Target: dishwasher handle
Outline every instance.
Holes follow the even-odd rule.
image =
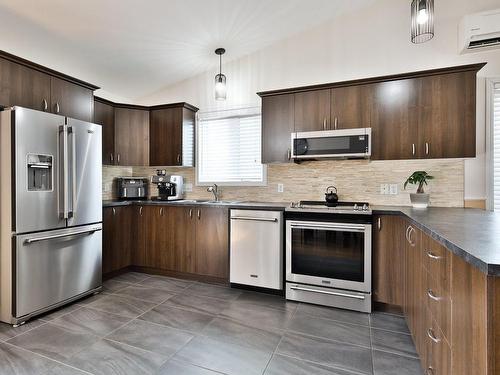
[[[241,220],[252,221],[271,222],[278,222],[278,218],[273,218],[255,217],[238,216],[234,216],[230,218],[232,219],[230,220]]]

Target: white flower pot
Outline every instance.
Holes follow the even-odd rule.
[[[410,200],[412,204],[413,208],[424,209],[428,207],[429,203],[429,198],[430,200],[429,194],[425,193],[410,193]]]

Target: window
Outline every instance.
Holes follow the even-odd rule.
[[[494,211],[500,211],[500,82],[494,82],[491,97],[491,121],[492,127],[491,125],[492,143],[492,158],[493,166],[492,170],[493,176],[492,180],[493,184],[493,192],[492,196],[493,200],[492,204]]]
[[[265,167],[261,163],[261,119],[260,108],[246,108],[243,109],[200,114],[198,124],[197,185],[206,185],[216,183],[222,185],[236,186],[243,185],[258,186],[265,185]]]

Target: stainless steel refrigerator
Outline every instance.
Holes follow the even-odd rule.
[[[102,185],[101,126],[49,113],[18,107],[0,111],[0,321],[12,324],[20,324],[34,316],[99,290],[102,283]]]

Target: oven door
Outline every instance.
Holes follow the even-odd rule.
[[[298,221],[288,220],[286,224],[286,281],[366,292],[371,292],[371,224],[303,221]]]

